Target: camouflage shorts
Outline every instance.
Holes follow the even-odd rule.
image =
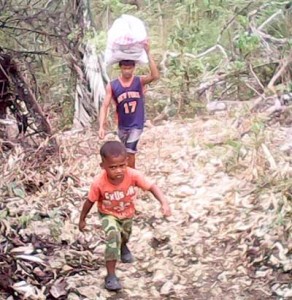
[[[121,244],[122,240],[128,242],[132,229],[132,219],[123,219],[121,220],[111,215],[102,215],[102,227],[106,235],[106,239],[105,260],[107,261],[116,260],[120,260]]]

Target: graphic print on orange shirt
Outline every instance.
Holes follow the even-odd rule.
[[[105,192],[104,196],[104,200],[102,200],[102,204],[103,208],[108,209],[112,209],[120,213],[131,206],[132,198],[132,196],[135,196],[135,190],[133,186],[130,186],[126,193],[125,192],[121,190],[122,191]]]

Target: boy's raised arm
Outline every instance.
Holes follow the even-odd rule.
[[[164,195],[160,189],[159,189],[157,185],[153,184],[149,190],[153,195],[160,203],[161,204],[161,208],[163,215],[167,217],[171,215],[171,211],[167,201]]]
[[[80,215],[79,224],[79,230],[82,231],[83,231],[86,225],[86,221],[85,220],[87,215],[91,209],[94,203],[95,202],[93,202],[88,199],[87,199],[84,204]]]
[[[150,74],[149,75],[141,76],[141,81],[143,85],[145,85],[159,79],[160,78],[160,74],[156,64],[151,54],[150,53],[150,47],[149,42],[148,40],[146,44],[145,42],[144,48],[147,54],[149,61]]]

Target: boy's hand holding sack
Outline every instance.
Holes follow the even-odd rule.
[[[117,63],[122,60],[133,60],[139,63],[145,64],[148,63],[148,57],[144,49],[144,46],[148,39],[147,34],[144,23],[139,19],[133,16],[124,14],[114,22],[112,26],[108,32],[108,36],[107,45],[105,53],[105,60],[108,65],[112,64]]]

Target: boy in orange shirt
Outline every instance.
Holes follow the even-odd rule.
[[[125,147],[121,142],[115,141],[108,141],[100,149],[102,172],[96,177],[91,185],[88,197],[83,206],[80,217],[79,224],[80,231],[83,231],[86,225],[85,220],[87,215],[95,202],[97,203],[99,214],[100,212],[102,223],[102,227],[106,235],[106,244],[105,255],[107,274],[105,278],[105,288],[109,290],[116,291],[122,288],[118,278],[116,276],[115,272],[117,260],[121,259],[123,263],[132,263],[133,257],[127,246],[132,228],[132,220],[135,213],[134,199],[136,195],[135,186],[145,190],[150,191],[161,204],[162,212],[164,216],[170,216],[171,212],[168,204],[162,192],[156,185],[149,181],[137,170],[127,167],[127,152]]]

